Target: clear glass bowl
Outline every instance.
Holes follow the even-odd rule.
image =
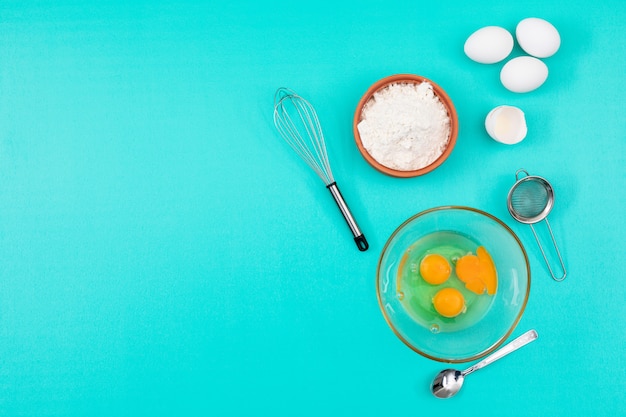
[[[377,292],[380,308],[391,329],[405,344],[418,353],[433,360],[452,363],[472,361],[488,354],[504,342],[514,329],[523,314],[530,292],[530,270],[527,255],[519,239],[511,229],[494,216],[473,208],[457,206],[446,206],[426,210],[405,221],[391,236],[382,251],[377,270]],[[486,294],[472,297],[488,297],[489,303],[479,317],[463,326],[455,326],[448,323],[455,320],[442,318],[433,312],[433,319],[417,317],[405,308],[407,302],[399,284],[399,272],[406,271],[405,254],[409,248],[416,250],[414,244],[437,232],[448,232],[459,235],[487,248],[496,267],[498,278],[498,286],[495,295],[490,296]],[[418,291],[433,291],[437,288],[430,289],[424,284]],[[467,293],[460,280],[457,286]],[[448,280],[459,280],[455,276]]]

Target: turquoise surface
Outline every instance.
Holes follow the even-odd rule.
[[[60,1],[0,2],[0,416],[324,416],[328,415],[625,416],[626,274],[624,259],[626,130],[624,77],[626,65],[626,4],[621,0],[588,1],[308,2]],[[470,377],[459,396],[442,402],[430,396],[429,381],[444,365],[419,356],[397,339],[383,319],[377,303],[374,284],[377,260],[387,238],[405,219],[424,209],[449,204],[473,206],[499,217],[515,231],[527,248],[533,276],[529,303],[513,337],[533,327],[540,335],[536,342]],[[458,109],[460,128],[457,146],[445,164],[426,176],[403,180],[385,176],[372,169],[357,152],[352,133],[352,117],[360,97],[374,81],[399,72],[427,76],[445,89]],[[519,20],[532,15],[550,20],[561,32],[562,48],[546,62],[551,73],[542,88],[527,94],[511,94],[498,83],[501,64],[480,65],[463,56],[464,39],[481,26],[500,25],[512,31]],[[324,128],[332,167],[343,194],[372,247],[361,254],[326,188],[278,137],[272,123],[273,93],[279,86],[291,87],[314,103]],[[549,218],[570,274],[562,284],[550,279],[529,227],[515,222],[506,211],[506,195],[520,167],[550,180],[556,192],[556,203]],[[508,147],[492,141],[482,128],[485,114],[499,104],[517,105],[525,111],[530,131],[523,143]]]

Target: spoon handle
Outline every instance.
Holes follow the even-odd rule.
[[[538,335],[535,330],[529,330],[503,347],[479,362],[462,372],[463,376],[467,375],[488,365],[516,350],[537,339]]]

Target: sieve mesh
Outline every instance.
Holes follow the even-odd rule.
[[[510,202],[511,203],[511,207],[518,215],[527,219],[537,218],[545,210],[549,203],[550,196],[545,184],[540,181],[532,179],[521,182],[513,189]]]

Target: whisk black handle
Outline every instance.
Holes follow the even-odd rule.
[[[327,186],[349,227],[354,237],[355,243],[360,251],[365,251],[370,247],[364,235],[359,228],[346,203],[335,181],[333,182]]]

